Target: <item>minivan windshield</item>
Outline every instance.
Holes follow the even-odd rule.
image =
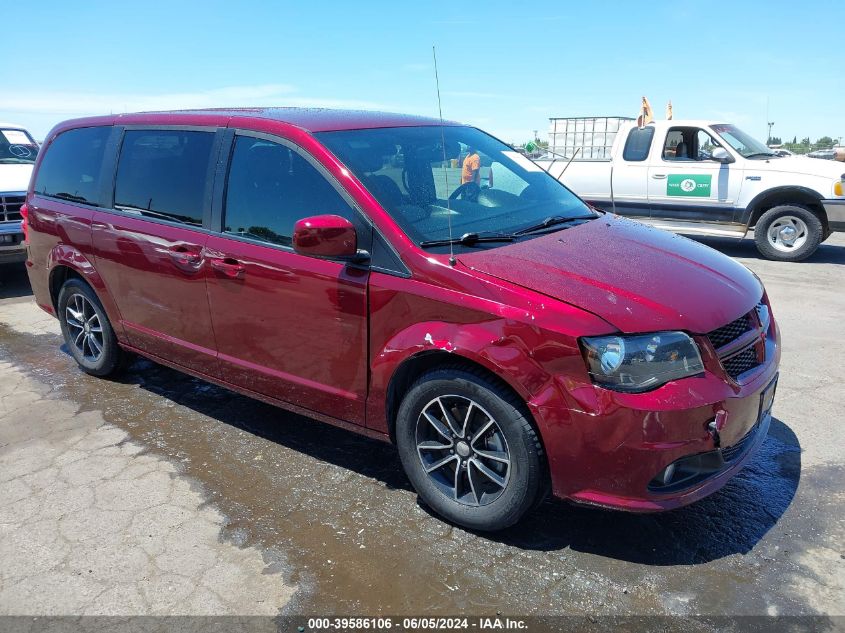
[[[426,248],[443,249],[450,236],[449,226],[451,218],[451,236],[458,241],[454,248],[490,248],[548,230],[558,230],[596,217],[596,213],[557,180],[550,176],[540,167],[508,146],[475,128],[460,126],[419,126],[323,132],[316,135],[362,182],[412,240]]]
[[[769,148],[764,144],[731,124],[718,124],[710,126],[724,141],[745,158],[766,158],[779,157]]]
[[[30,164],[34,163],[38,153],[38,146],[25,130],[6,128],[0,128],[0,164]]]

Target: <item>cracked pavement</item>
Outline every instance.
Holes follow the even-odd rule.
[[[838,421],[843,380],[841,328],[845,299],[839,289],[845,264],[845,235],[837,234],[808,263],[790,264],[758,260],[752,242],[706,241],[750,266],[765,282],[784,335],[782,371],[769,437],[753,461],[720,492],[690,507],[662,515],[633,515],[547,502],[515,527],[495,535],[475,534],[446,524],[419,506],[391,447],[272,407],[143,360],[137,360],[123,378],[111,381],[84,376],[62,349],[57,322],[31,304],[21,272],[0,272],[0,357],[0,614],[330,614],[419,614],[692,615],[845,615],[845,534],[842,451],[845,429]]]
[[[149,453],[143,445],[131,440],[125,431],[105,422],[98,411],[82,411],[76,403],[57,399],[50,384],[31,379],[4,359],[0,364],[0,540],[0,615],[91,615],[205,615],[238,614],[273,615],[291,599],[294,589],[270,568],[258,550],[221,542],[218,537],[225,517],[210,505],[196,483],[180,475],[171,461]],[[54,331],[55,320],[31,313],[32,305],[22,304],[34,332]]]

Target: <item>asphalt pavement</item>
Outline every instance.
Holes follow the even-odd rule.
[[[476,534],[444,523],[419,504],[390,446],[295,415],[140,359],[118,380],[95,379],[80,372],[63,348],[57,322],[34,306],[22,267],[0,267],[0,562],[0,615],[99,614],[376,614],[759,615],[845,615],[844,427],[840,411],[844,383],[842,321],[845,310],[845,234],[832,236],[809,261],[797,264],[762,261],[750,241],[708,240],[704,242],[745,263],[765,281],[783,336],[782,368],[770,434],[754,460],[720,492],[688,508],[658,515],[632,515],[548,501],[516,526],[496,535]]]

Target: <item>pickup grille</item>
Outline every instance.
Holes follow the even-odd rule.
[[[25,196],[18,196],[0,195],[0,221],[18,221],[22,220],[20,210],[25,200]]]
[[[757,336],[747,342],[744,346],[737,348],[734,342],[751,331],[756,331],[762,334],[764,328],[768,327],[768,317],[764,320],[763,315],[768,314],[766,305],[760,303],[749,313],[709,333],[708,337],[716,352],[725,371],[731,379],[736,380],[743,375],[762,365],[765,359],[765,345],[761,336]]]

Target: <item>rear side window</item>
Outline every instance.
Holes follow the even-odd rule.
[[[103,163],[105,146],[112,127],[91,127],[70,130],[62,133],[51,142],[47,149],[36,177],[34,189],[37,194],[75,202],[96,205],[103,204],[101,193],[101,172]]]
[[[644,127],[642,128],[634,128],[630,131],[625,144],[623,152],[623,159],[627,161],[644,161],[648,156],[654,133],[654,127]]]
[[[143,131],[131,130],[125,133],[120,154],[115,185],[114,205],[116,209],[165,220],[201,226],[205,201],[206,181],[212,156],[214,132],[170,130]]]
[[[320,172],[298,153],[283,145],[269,141],[245,136],[237,136],[233,151],[228,178],[223,232],[290,247],[295,222],[305,217],[321,214],[339,215],[353,221],[354,211]]]

